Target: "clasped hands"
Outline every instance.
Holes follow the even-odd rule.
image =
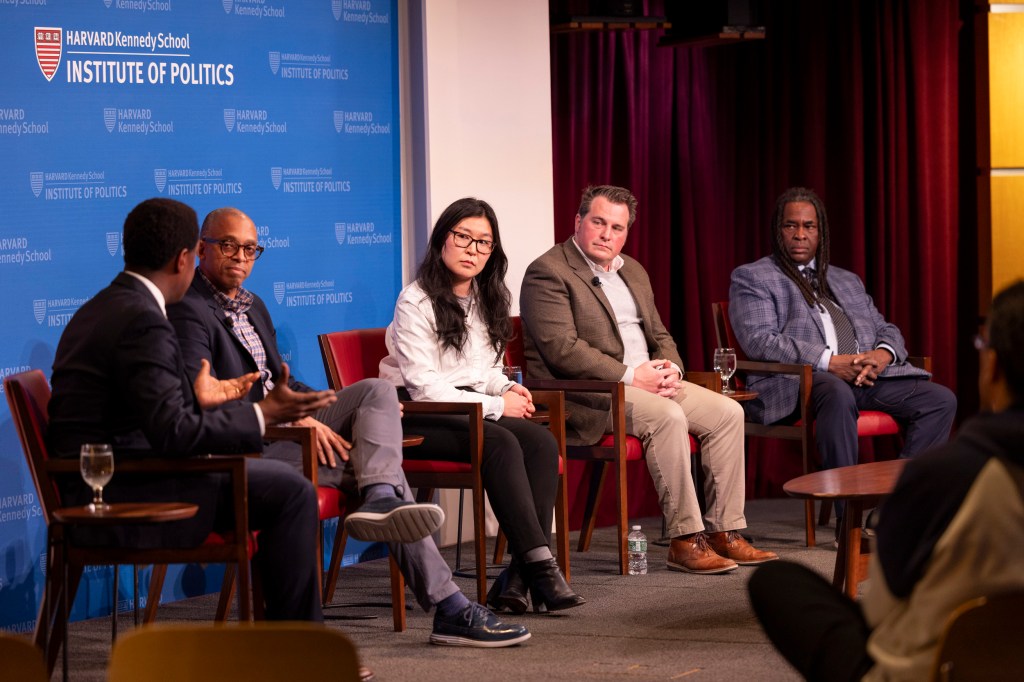
[[[347,462],[352,445],[326,425],[311,416],[322,408],[336,401],[337,397],[333,391],[296,392],[288,386],[289,370],[287,364],[283,364],[281,374],[277,379],[274,388],[259,404],[267,424],[284,424],[291,423],[298,426],[312,426],[316,428],[318,456],[320,463],[332,467],[337,466],[337,458]],[[202,358],[200,369],[194,383],[194,389],[200,406],[204,409],[210,409],[247,396],[252,386],[261,377],[257,371],[230,379],[218,379],[211,374],[210,363]]]
[[[874,382],[878,377],[893,360],[892,354],[883,348],[878,348],[871,351],[856,354],[834,355],[830,358],[828,371],[855,386],[874,387]]]
[[[682,385],[680,370],[665,359],[652,359],[635,367],[631,385],[663,397],[671,398],[677,395]]]
[[[502,396],[504,403],[504,408],[501,416],[507,417],[526,418],[533,414],[536,410],[530,391],[523,385],[516,383],[511,386]]]

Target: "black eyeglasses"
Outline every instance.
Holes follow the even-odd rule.
[[[453,230],[449,230],[453,237],[453,242],[457,248],[466,248],[475,243],[480,254],[488,254],[492,253],[494,246],[494,242],[489,240],[477,239],[473,239],[470,235]]]
[[[213,244],[217,244],[222,255],[226,257],[234,257],[240,250],[244,253],[245,257],[254,261],[258,259],[265,250],[262,246],[251,244],[242,245],[235,241],[230,239],[225,239],[203,238],[202,241]]]

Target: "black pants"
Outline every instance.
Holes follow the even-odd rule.
[[[511,552],[517,556],[542,545],[550,545],[550,532],[557,487],[559,454],[556,441],[548,428],[523,419],[503,417],[497,421],[484,420],[484,435],[482,469],[483,484],[494,513],[508,540]],[[469,423],[467,417],[453,416],[408,416],[403,421],[407,433],[425,436],[423,445],[405,450],[406,459],[436,459],[454,461],[469,461]]]
[[[782,655],[808,680],[835,682],[861,679],[875,664],[866,651],[870,631],[859,606],[836,589],[815,572],[799,564],[776,560],[758,567],[751,577],[748,588],[754,610],[769,638]]]

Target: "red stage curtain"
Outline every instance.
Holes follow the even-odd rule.
[[[958,333],[964,319],[976,320],[977,310],[956,309],[958,278],[975,278],[976,263],[959,261],[958,73],[960,17],[959,0],[795,1],[765,3],[767,40],[713,48],[656,47],[661,31],[578,32],[551,35],[556,240],[570,236],[580,191],[587,184],[611,183],[630,187],[639,199],[638,219],[624,250],[648,267],[658,306],[690,368],[707,370],[715,342],[709,303],[727,298],[731,270],[771,252],[769,220],[777,196],[790,185],[815,188],[829,209],[832,245],[831,263],[858,272],[882,313],[901,328],[912,353],[935,358],[936,380],[956,390]],[[793,472],[795,459],[787,454],[776,462],[759,460],[768,478],[756,484],[758,494],[773,493]],[[647,14],[663,14],[662,2],[650,1]]]

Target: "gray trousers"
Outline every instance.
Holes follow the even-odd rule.
[[[366,379],[337,392],[338,401],[317,413],[316,418],[353,444],[348,464],[334,468],[321,465],[318,472],[319,485],[340,487],[349,494],[355,494],[373,484],[389,484],[406,500],[414,500],[402,469],[402,427],[396,390],[390,383],[377,379]],[[389,543],[389,550],[395,558],[406,581],[424,611],[460,590],[453,581],[451,570],[440,554],[432,537],[427,537],[419,541],[405,544]],[[265,445],[264,457],[283,460],[301,469],[302,455],[300,445],[287,441],[277,441]]]

